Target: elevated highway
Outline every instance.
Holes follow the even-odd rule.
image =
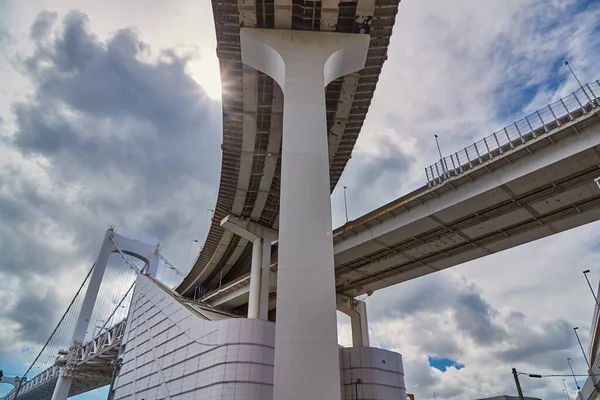
[[[336,290],[340,295],[355,296],[368,293],[576,227],[600,219],[600,190],[594,181],[600,174],[600,82],[595,82],[582,89],[460,151],[428,168],[429,181],[426,185],[335,230],[334,239]],[[238,307],[247,301],[247,275],[206,294],[202,299],[211,304]],[[276,263],[271,269],[276,275]],[[441,173],[431,174],[437,169]],[[530,129],[522,128],[523,123]]]
[[[229,214],[255,222],[265,227],[277,229],[278,223],[282,129],[283,95],[281,89],[269,76],[243,65],[241,61],[240,28],[246,27],[370,34],[370,44],[365,68],[359,72],[345,76],[330,83],[326,89],[327,118],[329,141],[331,191],[335,187],[349,159],[367,113],[385,60],[400,0],[324,0],[320,1],[298,0],[212,0],[217,40],[217,54],[220,64],[223,95],[223,132],[221,177],[217,201],[208,235],[197,259],[188,274],[177,288],[177,292],[192,297],[238,279],[250,271],[252,243],[223,229],[219,222]]]

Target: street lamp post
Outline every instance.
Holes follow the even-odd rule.
[[[434,135],[438,151],[440,158],[440,162],[442,170],[442,171],[446,176],[447,172],[444,163],[442,154],[441,149],[439,144],[438,135],[436,134]]]
[[[573,329],[580,347],[585,360],[588,367],[588,371],[589,371],[591,367],[588,359],[586,355],[583,347],[577,332],[578,328],[579,329],[578,327],[574,327]]]
[[[518,374],[515,368],[512,368],[512,373],[514,378],[518,393],[519,400],[524,400],[524,399],[518,376]]]
[[[563,387],[564,387],[563,392],[564,395],[566,400],[569,400],[567,387],[566,386],[565,379],[562,379]]]
[[[583,273],[589,288],[594,298],[596,306],[600,309],[600,304],[598,301],[597,295],[595,293],[590,282],[587,274],[591,271],[588,269],[589,270],[584,270]]]
[[[570,357],[568,358],[567,359],[570,369],[571,373],[575,383],[576,383],[576,386],[579,392],[581,389],[578,383],[572,367],[571,362],[570,363],[571,358]]]
[[[569,63],[566,59],[564,62],[565,67],[566,66],[567,66],[571,73],[578,83],[583,92],[590,102],[592,101],[584,87],[581,82],[578,78],[569,64]]]
[[[348,213],[347,202],[346,192],[347,190],[347,186],[343,186],[344,201],[345,211],[346,223],[350,222],[349,221]]]
[[[190,241],[187,258],[186,261],[186,266],[189,265],[189,259],[192,247],[192,243],[199,243],[199,240],[195,239],[190,240]],[[189,268],[191,271],[191,266]],[[189,269],[188,272],[189,274]]]

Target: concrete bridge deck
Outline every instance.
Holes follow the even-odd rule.
[[[506,141],[467,165],[458,165],[445,176],[334,230],[336,289],[339,294],[355,296],[371,292],[598,220],[600,216],[600,190],[593,181],[600,175],[600,101],[592,99],[578,107],[556,115],[556,119],[535,126],[510,141]],[[244,276],[207,294],[202,299],[210,303],[236,307],[246,303],[248,277]],[[593,94],[600,95],[600,84],[596,83]],[[275,263],[271,269],[276,273]]]

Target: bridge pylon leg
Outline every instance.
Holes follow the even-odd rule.
[[[341,398],[340,387],[339,352],[338,348],[329,169],[329,155],[325,96],[325,86],[338,77],[358,71],[364,67],[369,43],[369,35],[286,30],[241,28],[242,62],[269,75],[278,82],[284,93],[282,161],[280,200],[276,332],[275,349],[274,400],[324,399],[337,400]]]
[[[114,234],[114,230],[110,229],[106,233],[101,249],[94,265],[94,267],[75,326],[72,338],[72,342],[82,342],[85,338],[93,310],[110,254],[116,250],[111,238]],[[72,382],[72,378],[66,377],[64,366],[60,370],[56,386],[55,386],[51,400],[67,400]]]
[[[148,268],[148,274],[153,277],[156,277],[159,263],[158,246],[147,245],[124,237],[116,234],[112,228],[107,230],[99,253],[95,263],[75,326],[72,338],[72,343],[84,341],[88,330],[90,321],[109,258],[110,254],[120,251],[124,251],[145,262]],[[65,368],[62,367],[52,396],[52,400],[67,400],[73,378],[65,377]]]
[[[61,369],[58,378],[51,400],[66,400],[68,397],[70,389],[72,382],[72,378],[64,376],[64,372],[62,367]]]

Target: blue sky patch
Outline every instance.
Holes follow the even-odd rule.
[[[448,367],[453,367],[459,370],[464,368],[464,364],[458,362],[449,358],[439,357],[435,357],[429,356],[428,361],[430,366],[439,370],[444,373]]]

